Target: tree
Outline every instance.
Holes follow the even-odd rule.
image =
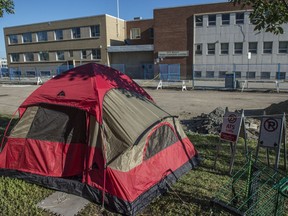
[[[13,0],[0,0],[0,17],[4,17],[3,16],[5,12],[8,14],[14,14],[14,4]]]
[[[243,7],[248,6],[248,7],[252,7],[253,11],[251,13],[249,17],[251,21],[255,26],[255,31],[265,30],[267,32],[271,32],[277,35],[279,34],[283,34],[284,32],[283,27],[282,29],[281,24],[288,23],[288,0],[230,0],[228,1],[234,3],[234,5],[242,5]]]

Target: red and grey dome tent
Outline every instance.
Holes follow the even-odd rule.
[[[197,152],[192,144],[185,134],[177,118],[169,114],[157,106],[145,91],[127,76],[118,71],[103,65],[91,63],[70,70],[53,78],[34,91],[19,107],[19,121],[2,143],[0,157],[0,175],[18,178],[50,188],[85,197],[95,202],[105,204],[107,208],[123,214],[134,215],[151,202],[152,198],[161,194],[168,187],[167,183],[173,183],[182,175],[197,165],[199,161]]]

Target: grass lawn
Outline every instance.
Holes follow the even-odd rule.
[[[216,150],[216,145],[220,144],[218,136],[206,135],[190,134],[189,137],[195,146],[202,158],[202,162],[200,166],[181,177],[179,181],[171,187],[168,192],[154,200],[140,215],[210,215],[210,200],[220,188],[224,186],[231,178],[228,174],[230,158],[230,153],[229,144],[221,143],[220,154],[216,164],[216,169],[214,169],[214,165]],[[47,216],[54,215],[37,208],[36,205],[39,201],[46,197],[54,191],[35,185],[30,184],[20,180],[0,177],[0,215],[12,216],[19,215],[40,215]],[[237,148],[234,170],[237,171],[245,164],[244,149],[244,142],[240,138]],[[79,216],[102,215],[99,205],[91,203],[77,215]],[[8,117],[0,117],[0,134],[2,135],[9,119]],[[254,142],[249,142],[249,145],[253,150],[257,144]],[[230,215],[217,210],[215,215]],[[264,161],[265,152],[261,150],[260,158]],[[288,215],[288,205],[286,205],[286,210],[285,215]],[[105,212],[105,215],[114,215],[113,213]],[[280,168],[283,168],[283,160],[280,160],[281,164]]]

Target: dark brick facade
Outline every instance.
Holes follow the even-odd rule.
[[[127,21],[126,25],[127,33],[127,44],[132,45],[151,44],[153,44],[154,43],[153,32],[150,31],[154,31],[154,20],[152,19],[148,19],[150,20],[139,20]],[[141,30],[141,38],[139,39],[130,39],[130,30],[133,28],[140,28]]]
[[[178,7],[173,8],[155,9],[154,12],[154,20],[132,21],[127,22],[127,34],[129,38],[130,29],[138,27],[142,29],[143,27],[143,39],[141,36],[141,40],[132,40],[130,44],[154,44],[154,59],[157,59],[159,51],[189,51],[189,56],[185,57],[174,57],[164,58],[160,63],[167,64],[181,64],[181,74],[183,77],[187,76],[188,78],[192,70],[194,48],[193,44],[194,38],[194,15],[196,14],[215,13],[237,11],[244,10],[240,5],[234,5],[231,3],[215,3],[213,4],[197,5]],[[153,27],[154,31],[154,40],[147,40],[147,34],[144,34],[147,29]]]

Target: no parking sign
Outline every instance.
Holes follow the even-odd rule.
[[[271,116],[273,117],[264,117],[261,122],[260,135],[259,139],[261,147],[275,148],[276,147],[280,144],[281,140],[283,125],[283,116],[275,117]]]

